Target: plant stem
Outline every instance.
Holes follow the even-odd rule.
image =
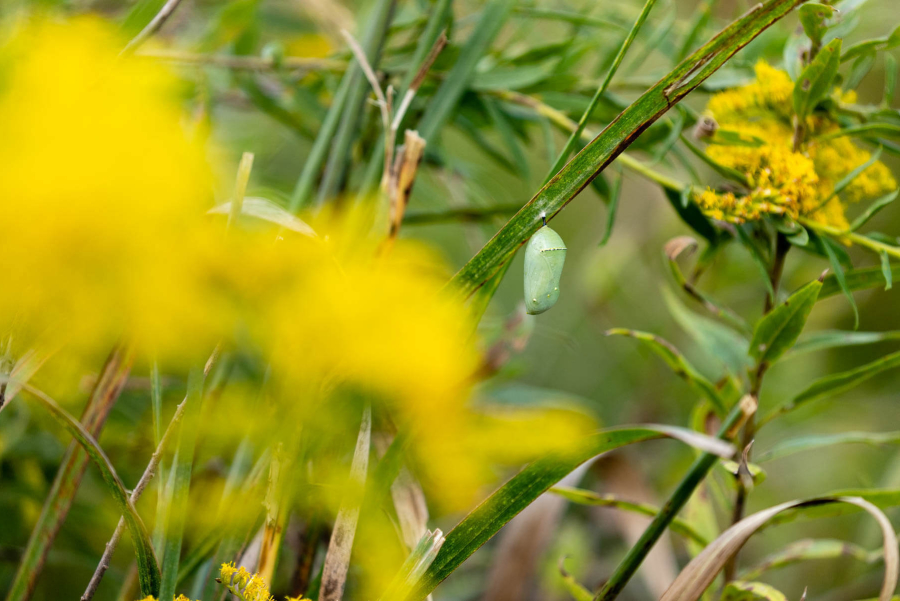
[[[775,248],[770,276],[772,295],[766,294],[763,313],[765,317],[775,306],[785,263],[786,256],[791,246],[785,235],[779,232],[776,237]],[[740,522],[744,516],[748,491],[741,477],[736,477],[736,493],[732,516],[731,525]],[[746,458],[749,462],[750,454],[749,446],[753,443],[756,430],[755,415],[750,417],[744,427],[742,438],[741,449],[747,449]],[[758,399],[763,379],[768,367],[767,363],[761,362],[756,366],[751,387],[751,395]],[[724,569],[725,582],[729,582],[734,579],[737,563],[738,551],[727,562]]]
[[[806,227],[820,233],[824,233],[839,238],[844,238],[861,246],[878,253],[884,253],[896,259],[900,259],[900,247],[892,246],[872,239],[854,232],[840,229],[835,227],[823,224],[801,217],[797,221]]]
[[[716,455],[709,453],[704,453],[696,459],[666,503],[620,563],[611,577],[597,593],[594,597],[594,601],[610,601],[616,598],[634,574],[658,540],[718,459]],[[756,400],[749,395],[741,400],[731,411],[719,429],[717,437],[728,440],[734,437],[745,422],[756,412]]]

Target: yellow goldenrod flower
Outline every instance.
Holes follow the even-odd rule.
[[[740,223],[760,219],[764,214],[808,217],[839,229],[847,227],[843,202],[855,202],[883,195],[896,187],[896,182],[884,163],[876,161],[835,198],[831,198],[836,183],[853,170],[871,158],[870,153],[858,147],[848,138],[816,139],[820,135],[839,130],[838,124],[825,116],[810,116],[807,121],[807,143],[798,151],[793,151],[792,100],[793,83],[787,73],[761,62],[756,65],[757,80],[744,86],[716,94],[709,100],[708,111],[722,129],[733,131],[748,139],[755,137],[766,142],[759,147],[710,144],[706,152],[712,159],[745,175],[750,185],[748,193],[739,197],[730,192],[718,194],[709,189],[695,196],[699,206],[712,218]],[[844,100],[851,100],[853,95],[844,94]]]

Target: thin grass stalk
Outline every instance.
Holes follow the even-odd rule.
[[[347,94],[338,126],[333,136],[329,141],[330,152],[328,156],[316,200],[318,207],[336,197],[341,191],[350,157],[351,146],[356,137],[360,117],[363,112],[369,87],[358,62],[354,62],[344,76],[349,79]],[[369,63],[373,68],[377,67],[384,42],[393,16],[396,0],[378,0],[373,12],[366,21],[368,26],[363,37],[362,45]]]
[[[31,597],[51,547],[71,507],[90,458],[77,442],[72,442],[67,449],[36,524],[32,532],[7,597],[7,601],[25,601]],[[81,418],[82,427],[93,437],[98,436],[129,375],[133,359],[132,349],[119,345],[111,352],[95,385]]]
[[[163,555],[162,580],[158,599],[168,599],[174,597],[180,558],[194,455],[200,421],[200,413],[203,395],[204,375],[202,370],[194,368],[189,375],[187,389],[186,408],[179,434],[177,455],[173,465],[174,475],[174,484],[167,527]]]

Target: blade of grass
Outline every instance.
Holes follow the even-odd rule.
[[[478,63],[488,50],[502,27],[508,18],[515,2],[514,0],[490,0],[484,7],[477,25],[463,46],[457,61],[431,100],[417,128],[418,132],[425,140],[432,142],[455,108],[466,89]]]
[[[760,5],[730,25],[683,62],[627,108],[592,142],[577,155],[555,176],[454,276],[452,283],[463,295],[468,296],[490,278],[515,250],[543,225],[542,215],[550,220],[633,142],[636,137],[719,68],[741,48],[799,4],[802,0],[773,0],[764,5]]]
[[[641,12],[619,49],[601,85],[595,93],[586,109],[582,115],[575,130],[570,136],[551,169],[549,175],[545,180],[544,184],[565,165],[570,153],[578,142],[586,124],[603,95],[606,91],[613,77],[621,64],[624,57],[657,0],[646,0]]]
[[[90,458],[77,442],[73,442],[67,449],[36,524],[31,534],[12,585],[7,596],[7,601],[24,601],[30,598],[52,545],[69,512]],[[119,346],[111,352],[95,385],[81,418],[82,428],[93,437],[98,436],[110,411],[117,400],[130,372],[133,356],[131,349]]]
[[[185,404],[184,400],[177,408],[163,435],[159,439],[155,450],[141,477],[131,493],[130,502],[134,505],[138,500],[151,479],[155,476],[163,454],[172,436],[184,413]],[[90,601],[94,594],[110,564],[111,557],[117,546],[125,527],[124,516],[119,522],[110,540],[107,544],[100,561],[80,601]]]
[[[365,102],[369,91],[369,85],[358,62],[353,62],[344,77],[349,81],[340,121],[333,136],[327,141],[330,151],[317,195],[317,202],[319,206],[334,198],[340,193],[350,158],[351,145],[356,137],[360,118],[364,111]],[[363,22],[368,24],[362,43],[368,63],[376,69],[396,4],[396,0],[378,0],[372,12]]]
[[[142,596],[159,595],[160,572],[150,539],[142,521],[109,459],[90,432],[72,416],[58,405],[53,399],[38,389],[28,384],[22,384],[22,389],[36,400],[72,435],[99,469],[109,491],[126,521],[136,554],[140,587]]]
[[[200,413],[203,395],[204,375],[202,370],[194,368],[188,377],[186,404],[185,413],[179,433],[177,452],[173,466],[174,484],[171,499],[166,503],[170,507],[163,548],[162,577],[158,599],[168,599],[174,596],[180,558],[194,454],[200,423]]]

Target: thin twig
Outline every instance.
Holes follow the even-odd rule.
[[[120,53],[121,57],[132,53],[142,44],[160,30],[163,25],[174,12],[180,4],[182,0],[168,0],[157,14],[144,29],[133,38]]]
[[[358,43],[348,31],[342,30],[341,32],[374,91],[381,114],[386,137],[382,184],[386,187],[388,181],[393,157],[394,143],[388,133],[391,129],[391,120],[390,107],[375,73],[367,59],[365,53]]]
[[[434,44],[414,77],[401,102],[395,114],[391,127],[391,135],[395,137],[403,118],[419,88],[439,55],[448,43],[448,39],[446,35],[446,31],[443,31]]]
[[[288,71],[307,70],[342,70],[347,67],[345,61],[332,59],[305,57],[285,57],[281,58],[273,57],[244,56],[217,54],[205,54],[168,50],[141,50],[135,54],[136,57],[149,58],[180,63],[213,66],[237,70],[275,70],[280,69]]]

